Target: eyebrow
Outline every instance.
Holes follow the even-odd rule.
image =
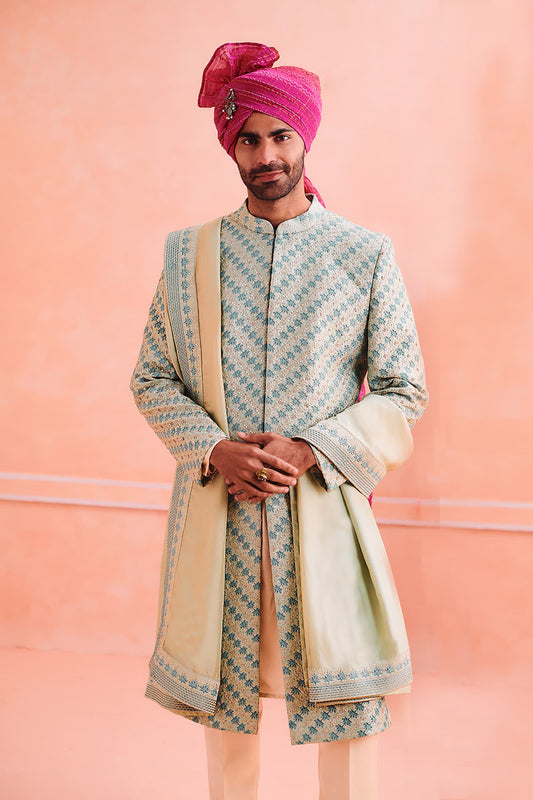
[[[268,138],[272,138],[284,133],[295,132],[293,128],[288,127],[282,128],[269,132]],[[252,131],[242,131],[238,134],[238,138],[260,138],[259,134]]]

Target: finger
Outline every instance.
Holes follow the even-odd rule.
[[[270,432],[262,433],[250,433],[238,432],[238,436],[243,439],[247,441],[252,443],[265,444],[269,443],[274,437],[275,439],[275,434]]]
[[[267,497],[272,494],[284,494],[289,491],[289,487],[285,485],[280,485],[280,484],[263,481],[256,483],[252,483],[251,485],[254,489],[257,495],[261,494]]]
[[[254,487],[250,487],[250,490],[241,494],[237,494],[232,497],[238,502],[251,501],[256,502],[260,502],[269,498],[272,494],[265,492],[260,492]]]
[[[288,492],[289,488],[288,486],[266,481],[257,481],[254,475],[254,479],[241,479],[238,484],[241,489],[243,486],[250,495],[254,495],[262,499],[266,499],[273,494],[284,494]]]
[[[228,494],[232,494],[234,498],[240,502],[243,500],[247,500],[255,494],[255,490],[250,486],[240,486],[235,483],[232,483],[231,486],[228,486]]]
[[[235,501],[239,502],[244,502],[250,499],[251,495],[245,492],[240,492],[238,493],[233,495]]]
[[[235,484],[228,487],[228,493],[234,496],[236,500],[241,500],[248,499],[253,493],[250,487],[244,488]]]
[[[281,485],[273,483],[266,482],[262,484],[262,488],[270,494],[285,494],[289,492],[289,486]]]
[[[278,472],[275,470],[267,469],[268,477],[267,481],[262,481],[262,487],[266,488],[268,484],[287,486],[292,486],[296,485],[297,480],[296,476],[286,474],[282,472]]]
[[[267,465],[290,475],[298,475],[298,468],[286,461],[266,451],[261,451],[260,458],[264,465]]]
[[[239,495],[236,499],[240,501],[242,497],[242,502],[260,503],[264,500],[268,499],[272,495],[261,496],[263,495],[258,495],[252,492],[245,495]]]
[[[243,485],[229,482],[228,491],[229,494],[233,495],[234,499],[239,502],[253,499],[258,503],[272,495],[266,490],[263,491],[263,486],[261,486],[261,491],[258,492],[256,487],[250,484]]]
[[[241,502],[248,499],[256,493],[251,487],[246,488],[234,486],[228,488],[228,493],[233,496],[236,501]]]
[[[262,468],[257,470],[254,474],[254,478],[258,479],[261,474],[271,483],[280,483],[286,486],[294,486],[298,478],[299,472],[295,467],[295,471],[289,475],[285,472],[280,472],[276,469],[272,469],[271,465],[263,465]]]

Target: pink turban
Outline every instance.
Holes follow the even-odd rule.
[[[315,137],[321,118],[320,82],[317,75],[297,67],[272,67],[279,55],[276,49],[261,44],[245,42],[224,44],[217,48],[204,71],[198,102],[199,107],[214,107],[214,118],[219,141],[229,155],[235,160],[235,146],[239,132],[250,115],[256,111],[280,119],[297,131],[304,141],[306,151],[308,151]],[[317,195],[322,203],[321,196],[305,176],[305,190]]]

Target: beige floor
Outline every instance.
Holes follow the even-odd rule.
[[[0,649],[1,681],[0,800],[178,800],[207,800],[202,730],[197,726],[166,712],[143,698],[146,658]],[[533,694],[528,676],[486,679],[476,686],[447,683],[435,676],[418,676],[412,695],[390,698],[393,727],[380,738],[380,799],[385,800],[527,800],[533,796],[530,722]],[[267,699],[264,711],[260,800],[314,800],[317,796],[315,772],[316,746],[290,747],[283,702]]]

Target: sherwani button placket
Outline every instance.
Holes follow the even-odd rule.
[[[287,502],[287,498],[283,496],[275,496],[264,502],[263,529],[262,534],[266,539],[263,548],[263,557],[269,559],[269,563],[262,566],[262,572],[272,591],[276,613],[276,624],[272,626],[272,619],[270,619],[270,627],[265,627],[264,634],[270,643],[271,648],[275,646],[274,641],[275,632],[280,655],[282,675],[277,678],[277,683],[284,683],[283,672],[283,665],[284,655],[281,649],[277,619],[279,613],[276,598],[276,589],[280,585],[279,568],[279,556],[277,552],[279,545],[279,531],[272,513],[276,506]],[[273,238],[267,314],[265,364],[264,401],[264,418],[263,422],[264,430],[279,432],[272,426],[270,416],[271,401],[270,397],[272,380],[270,363],[271,357],[271,337],[275,330],[273,319],[275,291],[278,270],[277,261],[281,237],[279,231],[274,231]],[[276,680],[276,674],[274,670],[273,680]],[[266,615],[265,622],[269,620]],[[285,691],[283,686],[283,697]],[[273,664],[275,668],[276,660]]]

